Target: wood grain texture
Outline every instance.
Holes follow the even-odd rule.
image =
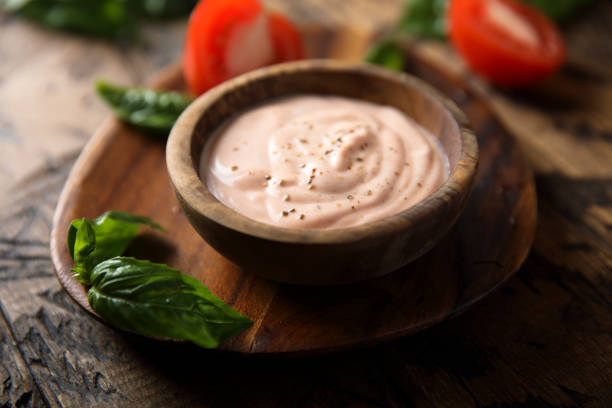
[[[83,308],[90,311],[85,288],[74,280],[71,270],[73,265],[65,243],[66,232],[71,220],[82,217],[94,217],[112,208],[149,216],[168,228],[166,235],[151,231],[135,252],[139,257],[166,263],[201,280],[209,289],[255,322],[253,327],[224,345],[222,349],[247,353],[269,353],[325,351],[376,343],[416,332],[459,312],[486,295],[515,272],[530,248],[535,229],[535,192],[531,172],[509,136],[491,115],[487,104],[431,66],[425,66],[407,55],[411,71],[428,77],[449,97],[462,95],[461,104],[472,122],[483,153],[474,192],[456,228],[433,250],[423,258],[385,277],[342,287],[304,287],[284,285],[264,280],[226,260],[197,235],[179,207],[171,187],[165,165],[163,142],[113,120],[99,131],[88,145],[71,172],[57,207],[51,239],[51,254],[61,283]],[[179,89],[183,86],[180,70],[174,67],[160,79],[158,86]],[[265,256],[264,248],[257,252]]]
[[[41,395],[33,380],[32,376],[12,336],[11,330],[8,326],[5,318],[0,319],[0,363],[0,403],[3,406],[14,406],[27,407],[38,406],[41,401]]]
[[[406,339],[371,348],[302,359],[233,358],[216,353],[140,340],[120,333],[96,321],[73,302],[55,279],[48,249],[51,220],[61,188],[78,152],[55,133],[18,131],[0,147],[5,174],[0,185],[0,302],[7,325],[0,325],[1,336],[14,344],[40,394],[32,406],[269,407],[549,407],[608,408],[612,403],[612,323],[610,300],[612,296],[612,149],[610,116],[612,88],[609,68],[612,64],[612,3],[603,0],[562,28],[569,45],[570,63],[548,89],[531,95],[513,94],[489,88],[480,88],[520,145],[535,172],[538,197],[538,225],[533,250],[519,272],[499,290],[463,315]],[[26,111],[5,110],[20,93],[0,94],[1,132],[6,133],[10,123],[27,119],[44,131],[50,105],[70,126],[84,129],[82,144],[108,110],[95,101],[87,118],[75,115],[40,90],[95,46],[97,41],[71,39],[77,43],[61,65],[52,64],[53,56],[70,37],[39,29],[14,17],[0,20],[0,87],[10,84],[22,65],[30,65],[28,81],[20,80],[22,93],[30,96]],[[274,0],[273,5],[290,11],[314,40],[310,49],[329,50],[356,59],[373,31],[349,28],[357,18],[377,32],[381,14],[388,23],[398,15],[401,1],[373,1],[315,0],[293,1]],[[107,64],[97,75],[141,84],[156,69],[176,59],[182,39],[174,25],[158,24],[147,28],[146,37],[151,42],[145,47],[112,46],[114,59],[121,59],[119,77],[106,72]],[[413,49],[447,71],[461,66],[459,59],[443,44],[421,42]],[[93,78],[69,76],[62,91],[79,101],[81,87]],[[14,407],[21,394],[1,389],[0,406]],[[30,390],[28,374],[13,376],[12,389]],[[560,104],[554,88],[572,91],[571,104]],[[457,74],[473,83],[479,81],[463,69]],[[16,165],[8,173],[7,157]]]

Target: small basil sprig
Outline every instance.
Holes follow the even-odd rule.
[[[190,96],[174,91],[159,91],[151,89],[138,87],[132,88],[127,88],[111,85],[103,81],[97,81],[96,86],[97,93],[114,111],[119,118],[133,125],[157,132],[165,132],[169,131],[182,112],[193,101]]]
[[[122,255],[137,234],[141,225],[147,225],[153,228],[163,230],[163,228],[149,218],[118,211],[110,211],[92,220],[86,218],[73,220],[69,228],[67,239],[70,253],[75,263],[75,278],[82,283],[87,285],[91,284],[89,276],[94,266],[107,259],[117,256]]]
[[[67,240],[69,251],[75,263],[75,277],[81,282],[90,287],[88,291],[88,301],[93,310],[110,324],[121,329],[139,334],[184,339],[206,348],[216,347],[252,325],[252,321],[230,307],[214,295],[198,280],[165,265],[121,256],[136,235],[141,225],[147,225],[157,229],[162,228],[149,218],[118,211],[110,211],[92,220],[85,218],[74,220],[69,228]]]

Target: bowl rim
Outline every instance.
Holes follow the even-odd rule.
[[[344,244],[378,236],[383,236],[407,229],[450,201],[467,193],[463,190],[471,188],[478,164],[478,147],[476,138],[465,115],[455,103],[425,82],[411,75],[368,64],[359,64],[335,60],[311,59],[274,65],[246,73],[225,82],[211,89],[194,100],[180,116],[171,130],[166,147],[166,162],[172,186],[182,206],[222,226],[244,234],[272,241],[307,244]],[[191,147],[195,129],[207,108],[226,93],[266,77],[303,72],[311,70],[319,70],[333,72],[349,72],[380,77],[414,88],[450,114],[456,125],[461,141],[461,149],[457,163],[447,180],[421,202],[400,212],[381,219],[350,227],[329,229],[294,229],[278,227],[251,219],[226,206],[210,193],[193,164]],[[186,209],[187,217],[192,217]]]

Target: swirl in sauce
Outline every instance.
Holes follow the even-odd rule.
[[[342,97],[302,95],[276,99],[241,113],[221,126],[207,144],[202,154],[200,173],[209,190],[218,200],[241,214],[261,222],[287,228],[312,229],[342,228],[366,223],[398,213],[416,204],[428,196],[445,181],[449,173],[448,162],[437,139],[413,120],[395,108]]]

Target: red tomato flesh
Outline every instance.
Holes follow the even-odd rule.
[[[185,79],[191,91],[197,95],[232,77],[247,71],[271,64],[302,58],[304,53],[300,34],[290,21],[278,14],[268,14],[258,0],[204,0],[199,2],[191,16],[187,31],[183,59],[183,68]]]
[[[556,26],[545,16],[531,7],[513,0],[452,0],[449,11],[450,33],[451,41],[472,68],[498,85],[507,86],[516,86],[533,84],[557,71],[563,62],[565,54],[564,42]]]

